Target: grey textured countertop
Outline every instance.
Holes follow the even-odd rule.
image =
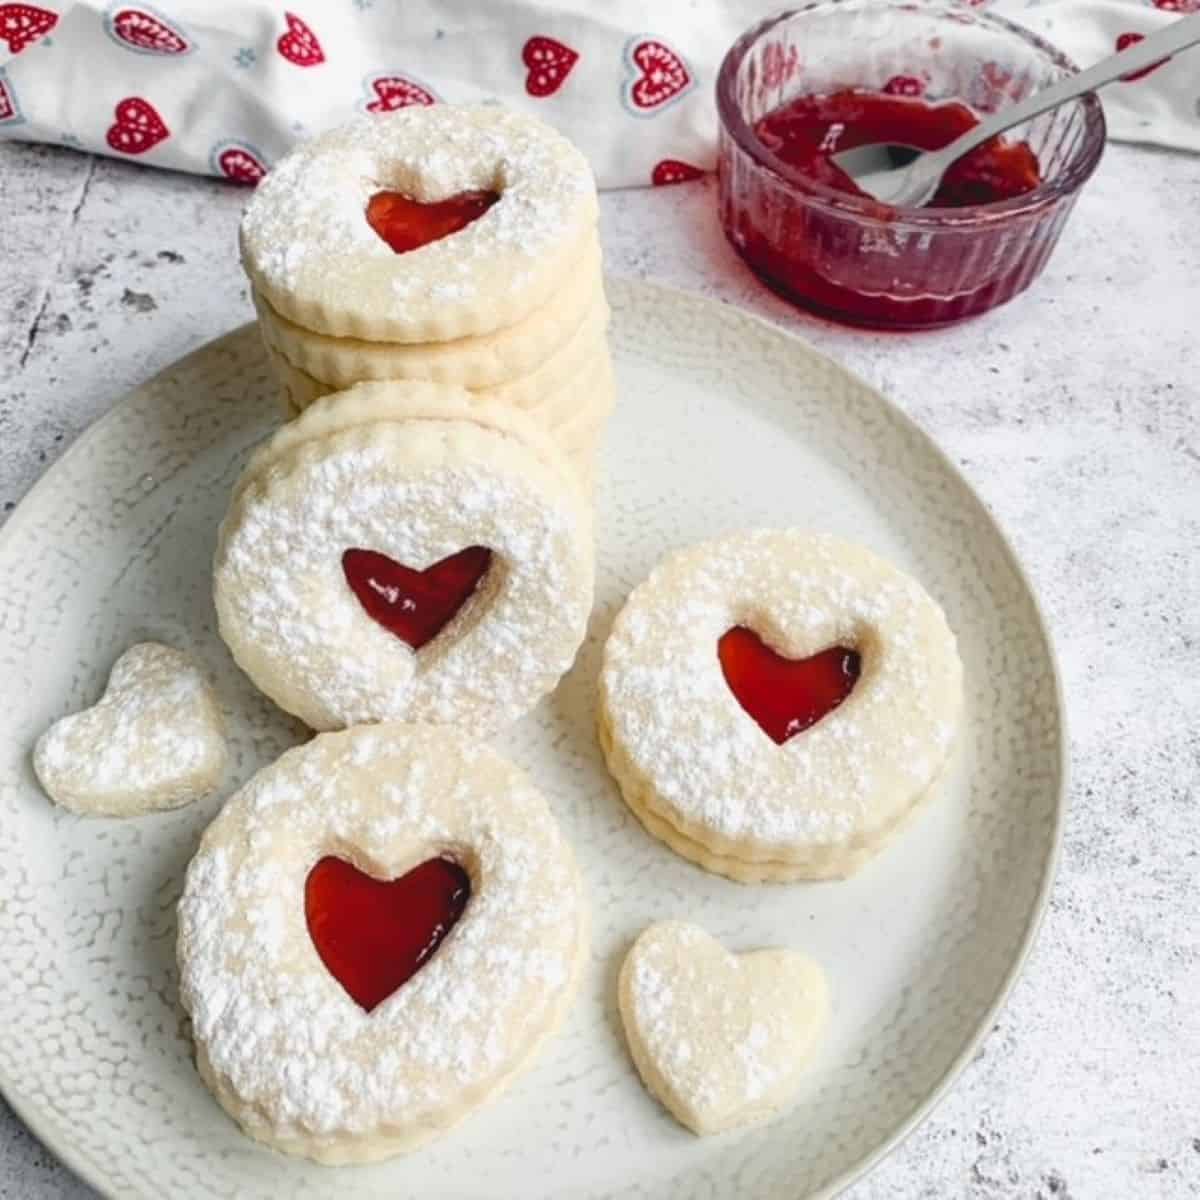
[[[798,332],[878,385],[936,436],[982,494],[1011,536],[1043,600],[1062,662],[1072,741],[1073,781],[1064,855],[1047,922],[1027,970],[981,1052],[935,1115],[850,1195],[856,1200],[1180,1198],[1200,1193],[1200,472],[1200,158],[1113,146],[1081,200],[1045,277],[1008,307],[950,331],[902,337],[836,329],[790,310],[751,279],[719,234],[712,183],[604,196],[601,227],[610,271],[679,285],[752,309]],[[132,387],[196,346],[252,316],[233,237],[244,193],[219,184],[60,151],[0,144],[0,508],[6,513],[75,436]],[[32,1138],[0,1100],[0,1196],[34,1200],[93,1195]]]

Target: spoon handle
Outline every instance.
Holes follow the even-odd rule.
[[[1166,28],[1076,74],[1070,75],[987,118],[935,154],[945,167],[990,138],[1080,95],[1100,88],[1123,76],[1139,71],[1170,55],[1200,42],[1200,12],[1173,22]]]

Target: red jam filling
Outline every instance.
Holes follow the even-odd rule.
[[[843,192],[864,195],[851,179],[830,160],[830,154],[871,143],[901,143],[927,150],[939,149],[978,124],[980,119],[967,105],[952,101],[934,104],[919,98],[847,89],[829,95],[799,96],[759,120],[755,128],[756,137],[778,157],[811,178]],[[930,207],[957,207],[997,202],[1030,192],[1040,184],[1039,161],[1027,143],[993,138],[950,166],[939,189],[930,203]]]
[[[750,628],[739,626],[728,630],[718,641],[718,656],[728,687],[743,708],[777,744],[782,744],[798,733],[812,726],[843,703],[855,686],[861,671],[861,657],[855,650],[841,646],[834,646],[808,658],[793,660],[779,655]]]
[[[397,191],[381,191],[372,195],[367,203],[366,218],[371,228],[396,254],[402,254],[456,233],[483,215],[500,198],[497,193],[486,190],[464,192],[437,202],[423,203]]]
[[[485,547],[471,546],[422,570],[414,570],[378,552],[361,549],[347,549],[342,556],[343,571],[347,582],[367,614],[375,621],[417,650],[433,639],[454,617],[475,591],[491,564],[492,552]]]
[[[471,893],[469,876],[459,865],[445,858],[432,858],[395,880],[377,880],[341,858],[327,856],[318,861],[307,877],[305,889],[305,913],[311,939],[325,967],[359,1006],[369,1013],[426,964],[463,913]]]

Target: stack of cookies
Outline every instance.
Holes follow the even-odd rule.
[[[593,482],[595,454],[614,400],[614,380],[605,334],[609,314],[603,291],[594,178],[580,151],[541,121],[494,106],[435,105],[361,117],[303,145],[279,163],[256,190],[241,225],[241,249],[263,335],[290,416],[320,397],[364,381],[403,380],[455,385],[485,404],[519,408],[550,434],[569,458],[585,487]]]

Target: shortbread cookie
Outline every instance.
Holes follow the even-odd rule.
[[[763,860],[750,861],[715,852],[702,843],[692,839],[642,805],[639,796],[631,791],[622,794],[627,806],[647,831],[678,855],[713,873],[721,875],[741,883],[786,883],[826,876],[814,874],[812,864]],[[877,854],[877,847],[871,847],[848,851],[840,866],[838,875],[850,875]],[[889,837],[894,837],[911,822],[926,802],[937,794],[943,776],[939,776],[900,820]],[[611,747],[611,733],[602,725],[599,736],[602,745]]]
[[[555,400],[570,407],[571,389],[587,383],[595,369],[598,356],[611,356],[607,336],[610,311],[607,302],[601,297],[589,312],[568,342],[529,375],[493,387],[477,390],[473,394],[489,401],[511,405],[535,412],[544,426],[551,427],[560,419],[551,417],[551,407]]]
[[[36,742],[32,766],[44,789],[56,803],[75,812],[114,816],[129,816],[182,806],[212,791],[221,780],[227,757],[221,714],[209,682],[189,656],[171,647],[151,642],[135,644],[117,660],[102,698],[91,708],[59,720]]]
[[[554,392],[542,397],[541,402],[522,408],[517,418],[537,423],[567,455],[586,491],[590,491],[594,471],[593,462],[603,437],[604,428],[615,404],[615,382],[606,343],[599,343],[578,367],[576,375]],[[266,353],[280,384],[281,410],[285,420],[291,420],[323,396],[332,395],[334,391],[293,367],[269,346],[265,346]],[[473,406],[503,404],[504,388],[467,393]]]
[[[575,383],[573,403],[565,403],[560,396],[549,400],[544,408],[529,410],[541,426],[550,431],[556,443],[571,452],[595,447],[616,405],[616,383],[610,354],[604,348],[586,363]]]
[[[259,772],[229,801],[205,834],[187,875],[178,910],[180,993],[192,1025],[200,1073],[220,1103],[248,1135],[280,1150],[326,1163],[368,1162],[401,1153],[436,1137],[509,1084],[561,1022],[572,1000],[587,944],[586,906],[574,858],[544,800],[521,772],[467,732],[387,723],[320,736]]]
[[[295,366],[268,340],[264,330],[264,349],[272,372],[279,384],[281,397],[286,415],[296,415],[324,396],[333,394],[341,389],[316,379]]]
[[[538,119],[491,105],[463,106],[440,104],[359,117],[296,148],[275,166],[254,192],[241,224],[242,262],[254,287],[279,314],[302,327],[333,335],[394,342],[449,341],[512,326],[551,300],[594,240],[597,203],[594,179],[584,156],[565,139]],[[367,208],[380,193],[400,194],[426,205],[470,193],[493,193],[499,198],[476,219],[456,232],[398,254],[367,221]]]
[[[249,483],[300,447],[327,436],[382,422],[464,420],[526,445],[544,465],[572,490],[574,479],[554,441],[531,417],[515,409],[475,403],[471,394],[453,387],[412,381],[366,382],[329,396],[305,410],[291,413],[296,419],[280,429],[253,451],[234,487],[233,498],[239,497]]]
[[[788,949],[761,950],[739,956],[729,953],[698,925],[669,920],[652,926],[642,933],[625,958],[619,977],[618,1003],[631,1055],[646,1087],[682,1124],[701,1136],[760,1122],[776,1114],[793,1097],[814,1047],[826,1026],[829,1009],[828,989],[822,969],[806,956]]]
[[[961,667],[954,638],[940,609],[914,580],[864,549],[825,535],[759,530],[727,537],[674,554],[634,591],[614,625],[601,670],[599,727],[607,762],[631,808],[649,829],[701,865],[739,879],[828,878],[848,874],[878,851],[938,780],[950,752],[961,705]]]
[[[545,434],[519,412],[475,404],[459,389],[409,383],[373,383],[316,402],[256,452],[238,484],[220,534],[214,572],[219,629],[239,665],[269,697],[317,730],[392,719],[461,724],[482,735],[517,719],[553,687],[570,665],[585,632],[591,601],[594,564],[590,512],[568,462]]]
[[[599,247],[594,238],[582,258],[548,302],[513,325],[480,335],[439,342],[399,343],[330,336],[304,328],[277,313],[261,295],[253,296],[264,340],[299,370],[337,390],[365,380],[412,379],[460,385],[471,389],[492,388],[528,377],[570,343],[586,319],[598,310],[607,321],[607,307],[604,300]]]
[[[583,406],[583,411],[554,430],[554,438],[557,444],[564,447],[577,477],[582,483],[586,494],[591,495],[594,488],[598,470],[598,460],[603,447],[609,419],[616,403],[616,383],[610,356],[605,348],[587,369],[583,378],[593,395]],[[542,421],[554,418],[543,416]]]
[[[481,402],[506,404],[534,411],[547,427],[560,422],[579,404],[579,381],[585,381],[594,373],[597,355],[609,353],[605,335],[609,314],[608,306],[602,297],[597,297],[592,308],[566,343],[527,374],[500,384],[468,388],[471,397]],[[311,374],[287,356],[288,351],[274,341],[267,322],[260,322],[266,352],[273,370],[294,407],[301,410],[320,397],[371,379],[422,378],[418,376],[363,374],[342,384],[328,382]],[[556,414],[550,419],[542,419],[542,412]]]

